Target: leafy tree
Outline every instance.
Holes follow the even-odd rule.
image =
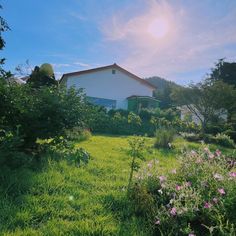
[[[160,102],[160,108],[169,108],[173,106],[173,101],[171,97],[172,90],[175,88],[181,87],[181,86],[171,81],[155,76],[146,79],[147,81],[157,88],[154,92],[154,97],[158,99]]]
[[[58,83],[55,78],[53,69],[51,65],[47,63],[43,64],[40,67],[36,66],[35,67],[33,71],[30,76],[30,78],[26,81],[33,87],[34,87],[38,88],[42,86],[47,86],[58,85]]]
[[[178,103],[184,105],[200,120],[202,128],[202,132],[205,133],[208,124],[212,122],[217,120],[230,109],[234,109],[236,96],[235,91],[232,85],[227,84],[221,81],[218,81],[213,84],[209,84],[206,80],[205,82],[194,85],[191,85],[186,88],[178,88],[174,90],[172,94],[172,98]]]
[[[215,68],[212,69],[210,74],[208,77],[208,81],[214,82],[217,81],[222,81],[235,87],[236,87],[236,62],[227,62],[223,59],[221,59],[215,64]]]
[[[173,88],[171,85],[168,85],[161,90],[158,89],[154,91],[154,97],[158,99],[160,102],[160,108],[168,108],[172,107],[173,101],[171,97],[171,93]]]
[[[2,33],[7,31],[11,29],[9,27],[8,25],[4,18],[0,16],[0,25],[1,23],[0,28],[0,51],[1,49],[2,51],[5,46],[5,42],[2,36]],[[11,74],[10,72],[6,72],[2,67],[3,63],[4,65],[5,59],[6,58],[0,58],[0,77],[1,79],[9,77]],[[1,11],[2,7],[0,4],[0,9]]]
[[[68,90],[63,87],[52,87],[54,86],[46,87],[46,86],[36,89],[32,89],[32,87],[26,84],[26,85],[9,84],[9,85],[0,84],[0,127],[3,127],[7,130],[14,131],[18,130],[18,133],[24,138],[24,147],[29,147],[31,148],[35,146],[35,142],[37,138],[45,139],[57,136],[64,135],[65,129],[70,129],[74,127],[79,127],[83,128],[86,124],[88,117],[89,110],[84,100],[84,95],[81,90],[76,90],[72,88]]]
[[[212,69],[210,74],[207,79],[208,83],[210,83],[211,84],[216,82],[217,81],[221,81],[227,84],[234,86],[235,91],[236,89],[236,62],[227,62],[223,59],[221,59],[215,64],[215,68]],[[236,99],[235,101],[234,99],[233,104],[226,104],[229,105],[225,108],[228,110],[229,116],[229,121],[235,123],[235,129],[236,127]],[[227,102],[225,98],[224,100]]]

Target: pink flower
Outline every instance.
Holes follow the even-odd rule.
[[[157,220],[155,223],[156,225],[160,225],[160,220]]]
[[[208,202],[206,202],[205,201],[204,208],[208,209],[212,207],[212,204]]]
[[[236,177],[236,172],[231,172],[229,173],[230,177]]]
[[[221,195],[225,195],[225,190],[223,188],[219,188],[218,191]]]
[[[176,174],[177,173],[176,169],[174,169],[170,172],[173,174]]]
[[[197,151],[192,150],[191,149],[191,154],[194,155],[198,154],[195,152]]]
[[[183,188],[179,185],[176,185],[176,190],[178,191],[182,189]]]
[[[159,178],[160,182],[164,182],[166,179],[166,177],[164,176],[159,176]]]
[[[215,153],[217,157],[221,156],[221,151],[217,149],[215,152]]]
[[[195,234],[191,233],[187,236],[197,236]]]
[[[212,200],[216,205],[218,203],[218,199],[214,197]]]
[[[173,216],[175,216],[177,213],[176,208],[174,207],[170,210],[170,214]]]

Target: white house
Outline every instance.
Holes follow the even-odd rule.
[[[150,107],[157,106],[158,101],[152,97],[153,92],[156,88],[145,80],[129,72],[116,64],[106,66],[87,70],[86,70],[64,74],[61,79],[60,83],[64,83],[68,87],[74,86],[77,88],[83,88],[89,101],[95,104],[103,106],[109,109],[121,109],[138,110],[142,107]]]

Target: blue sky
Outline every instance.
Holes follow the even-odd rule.
[[[110,64],[115,62],[141,77],[160,76],[178,83],[185,84],[198,81],[202,79],[218,59],[226,57],[227,61],[236,61],[236,0],[204,0],[200,1],[192,0],[92,0],[44,0],[40,1],[30,0],[2,0],[0,2],[4,8],[1,13],[12,29],[3,35],[6,41],[6,48],[1,53],[7,59],[5,68],[14,72],[14,68],[28,59],[32,67],[47,62],[52,63],[58,79],[63,73],[87,69]]]

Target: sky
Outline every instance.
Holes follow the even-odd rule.
[[[60,78],[63,73],[83,70],[116,63],[133,73],[143,78],[154,76],[159,76],[183,85],[202,80],[220,58],[224,58],[228,61],[236,61],[236,0],[127,0],[43,0],[39,1],[31,0],[0,0],[3,9],[0,13],[8,23],[12,30],[3,34],[6,44],[5,50],[1,51],[1,56],[6,58],[5,68],[14,72],[16,66],[21,65],[27,73],[35,66],[46,62],[52,64],[57,78]],[[29,67],[24,63],[29,60]]]

